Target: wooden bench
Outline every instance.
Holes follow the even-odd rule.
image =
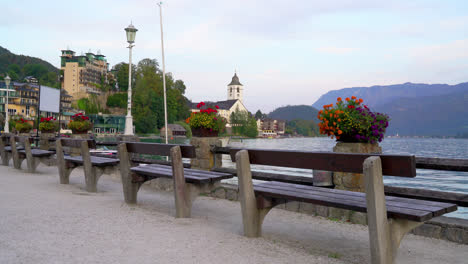
[[[176,213],[177,218],[191,217],[191,211],[192,203],[201,192],[209,192],[218,186],[221,180],[233,177],[231,174],[183,168],[182,158],[195,158],[195,147],[188,145],[181,145],[150,143],[140,143],[122,142],[117,149],[121,160],[120,166],[125,202],[131,204],[137,203],[137,193],[141,185],[147,181],[159,178],[173,178]],[[132,164],[130,157],[130,153],[154,155],[171,157],[171,166],[157,164],[143,165],[138,165]]]
[[[117,171],[119,160],[117,159],[91,156],[89,150],[95,148],[96,144],[94,140],[76,139],[67,139],[61,138],[56,140],[56,145],[57,165],[59,170],[60,182],[62,184],[68,184],[70,174],[74,168],[82,166],[84,167],[84,171],[86,184],[86,191],[91,192],[97,192],[97,182],[102,174],[111,174]],[[64,151],[64,147],[79,148],[81,156],[75,156],[65,155]]]
[[[387,196],[384,195],[383,175],[410,177],[416,177],[415,156],[354,154],[317,152],[300,152],[276,150],[250,150],[230,149],[231,159],[236,162],[239,185],[239,195],[241,203],[244,231],[245,236],[252,237],[261,236],[261,228],[264,218],[273,207],[286,201],[297,201],[363,212],[367,212],[372,263],[394,263],[398,248],[402,239],[406,233],[434,217],[458,210],[455,204]],[[365,189],[366,193],[362,193],[271,181],[257,184],[252,183],[250,164],[265,165],[357,173],[364,173]]]
[[[34,138],[22,136],[10,136],[10,148],[11,154],[13,161],[14,168],[21,169],[21,165],[23,160],[27,159],[27,171],[31,173],[35,173],[38,165],[42,163],[48,166],[51,166],[55,164],[53,157],[56,152],[32,148],[31,144]],[[18,142],[20,146],[17,145]]]

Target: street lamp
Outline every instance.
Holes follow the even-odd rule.
[[[160,19],[161,39],[162,58],[163,74],[163,81],[164,99],[164,103],[165,123],[165,143],[168,144],[168,131],[167,112],[167,107],[166,90],[165,71],[165,63],[164,50],[163,33],[163,29],[162,10],[162,2],[158,2],[157,4],[159,7],[160,15]]]
[[[126,28],[125,29],[127,38],[127,42],[129,43],[128,49],[129,47],[129,75],[128,94],[128,98],[127,113],[126,118],[124,135],[133,135],[133,121],[131,113],[131,103],[132,93],[131,89],[132,73],[131,75],[132,67],[132,49],[134,45],[133,45],[135,38],[136,33],[138,30],[131,24]]]
[[[5,127],[4,129],[5,133],[9,133],[9,115],[8,110],[9,92],[9,87],[11,79],[8,75],[3,79],[5,80],[6,88],[6,95],[5,112]]]

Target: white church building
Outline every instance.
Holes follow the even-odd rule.
[[[210,107],[214,109],[216,104],[219,108],[218,111],[219,115],[225,118],[228,122],[227,127],[230,127],[230,117],[232,112],[239,111],[243,111],[248,112],[247,108],[243,105],[243,86],[240,82],[236,72],[231,81],[227,86],[227,100],[223,101],[211,102],[205,102],[206,106]],[[200,110],[195,106],[199,103],[194,103],[192,102],[190,106],[192,112],[197,112]]]

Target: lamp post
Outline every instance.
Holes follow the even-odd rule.
[[[129,43],[128,49],[129,47],[129,75],[128,94],[128,98],[127,113],[126,118],[124,135],[133,135],[133,119],[131,113],[131,108],[132,92],[131,88],[132,76],[132,49],[134,45],[133,45],[135,38],[136,33],[138,30],[131,24],[126,28],[125,29],[127,38],[127,42]]]
[[[165,121],[165,143],[168,144],[168,131],[167,112],[167,107],[166,90],[165,71],[165,60],[164,51],[163,32],[162,12],[162,2],[158,2],[159,9],[160,13],[160,19],[161,39],[162,56],[163,76],[163,81],[164,101]]]
[[[6,95],[5,112],[5,127],[4,129],[5,133],[9,133],[9,115],[8,110],[9,92],[9,87],[11,79],[8,75],[3,79],[5,80],[6,88]]]

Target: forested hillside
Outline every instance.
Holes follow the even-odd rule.
[[[268,114],[268,117],[274,119],[279,119],[288,121],[297,120],[312,120],[317,123],[319,121],[317,117],[318,111],[317,109],[311,106],[305,105],[287,105],[289,106],[280,107]]]
[[[58,77],[59,70],[50,63],[38,58],[22,55],[17,55],[2,47],[0,47],[0,78],[3,78],[6,72],[14,81],[23,81],[24,77],[29,76],[33,76],[39,80],[41,84],[52,87],[58,88],[60,83]]]

